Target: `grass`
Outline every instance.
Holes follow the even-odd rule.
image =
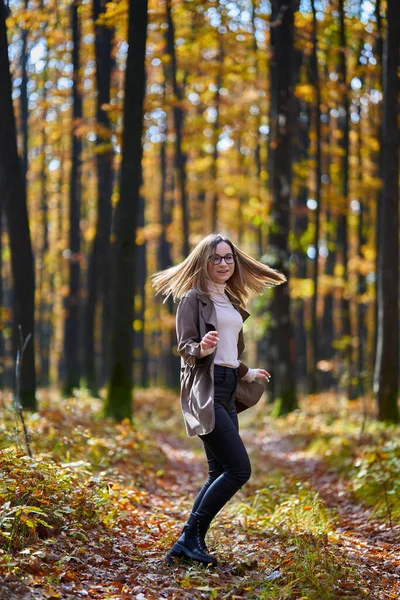
[[[372,408],[371,401],[367,406],[370,415],[366,420],[360,401],[344,402],[338,404],[336,396],[325,395],[323,404],[315,402],[314,398],[303,399],[302,409],[282,418],[271,420],[270,416],[264,416],[258,427],[276,431],[290,441],[298,450],[302,450],[308,458],[316,458],[323,461],[328,469],[338,475],[357,501],[371,508],[374,516],[388,522],[393,526],[400,523],[400,427],[379,422],[372,418]]]
[[[306,483],[301,483],[276,471],[264,476],[264,480],[267,484],[244,502],[231,507],[230,512],[239,515],[249,537],[258,539],[267,549],[267,553],[274,558],[271,568],[281,570],[282,578],[261,583],[255,579],[253,586],[248,582],[249,598],[281,599],[290,598],[305,598],[312,600],[353,597],[361,598],[366,597],[361,588],[354,565],[346,558],[336,544],[338,538],[335,521],[336,517],[333,511],[328,509],[317,493]],[[253,595],[249,592],[254,586]]]

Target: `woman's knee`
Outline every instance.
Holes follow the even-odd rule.
[[[250,479],[251,475],[251,465],[249,460],[245,461],[241,461],[234,465],[230,469],[226,470],[235,481],[240,488]]]
[[[208,486],[210,485],[224,473],[224,471],[221,467],[220,469],[214,469],[208,473],[208,478],[206,482],[206,483]]]
[[[243,486],[250,478],[251,476],[251,468],[250,461],[247,465],[242,468],[240,478]]]

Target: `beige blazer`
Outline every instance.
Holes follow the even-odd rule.
[[[181,357],[181,405],[188,437],[210,433],[214,428],[215,424],[214,403],[214,360],[216,351],[200,359],[200,341],[207,332],[213,330],[218,330],[217,318],[215,308],[211,298],[195,289],[191,289],[180,301],[177,309],[176,324],[178,351]],[[264,386],[258,382],[254,381],[250,383],[241,380],[249,368],[240,361],[238,386],[236,392],[236,403],[237,411],[241,412],[257,403],[264,392]],[[242,328],[238,337],[238,356],[239,360],[245,348]],[[248,312],[232,302],[244,321],[250,316]]]

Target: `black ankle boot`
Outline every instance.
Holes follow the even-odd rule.
[[[213,566],[217,566],[217,561],[215,557],[209,554],[205,541],[205,536],[209,523],[204,523],[198,518],[191,514],[188,521],[185,525],[181,535],[168,554],[166,559],[170,559],[174,557],[189,558],[197,561],[203,564],[212,564]]]

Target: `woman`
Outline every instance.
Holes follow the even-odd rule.
[[[270,374],[263,368],[249,369],[240,359],[244,346],[242,325],[250,314],[242,307],[250,292],[260,294],[265,288],[286,282],[285,276],[254,259],[238,248],[225,235],[211,234],[202,240],[182,263],[153,275],[153,285],[156,291],[180,300],[176,320],[178,351],[181,356],[181,404],[188,436],[198,435],[203,442],[209,469],[208,478],[196,497],[191,513],[181,535],[166,557],[186,557],[204,564],[217,565],[216,556],[210,555],[205,542],[205,536],[212,520],[228,501],[249,479],[251,471],[248,455],[239,434],[237,413],[257,403],[265,389],[261,382],[269,382]]]

